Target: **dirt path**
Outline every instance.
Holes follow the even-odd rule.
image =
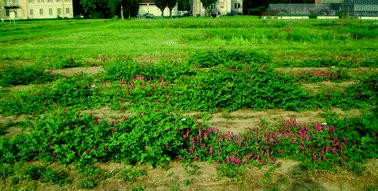
[[[303,123],[320,122],[324,122],[324,118],[320,115],[326,112],[320,110],[314,111],[307,111],[297,112],[275,109],[273,110],[259,111],[245,110],[241,110],[233,112],[227,112],[217,113],[212,115],[212,119],[209,120],[210,125],[215,127],[224,132],[232,132],[236,134],[239,134],[249,128],[253,128],[258,127],[263,123],[268,123],[273,125],[283,119],[295,118],[298,122]],[[340,115],[346,115],[357,116],[361,113],[359,110],[355,109],[347,111],[344,111],[340,109],[333,109],[329,112],[333,113],[334,112]]]

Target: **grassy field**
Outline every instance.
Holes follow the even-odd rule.
[[[60,20],[20,21],[15,24],[6,23],[0,24],[0,179],[0,190],[80,190],[84,189],[107,190],[375,190],[378,186],[378,118],[377,114],[378,90],[378,21],[346,20],[263,20],[256,17],[238,16],[239,17],[111,20]]]

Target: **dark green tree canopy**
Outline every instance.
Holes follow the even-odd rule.
[[[80,4],[81,8],[77,10],[82,10],[85,17],[90,18],[108,18],[121,15],[121,2],[122,4],[124,17],[128,18],[136,16],[138,13],[140,0],[80,0]]]
[[[207,10],[209,9],[211,5],[216,3],[218,1],[216,0],[201,0],[202,3],[204,8]]]
[[[167,4],[168,9],[169,7],[170,15],[168,16],[172,17],[172,9],[176,6],[177,2],[177,0],[166,0]]]
[[[167,0],[154,0],[155,4],[161,11],[161,15],[163,18],[164,14],[164,10],[167,6]]]

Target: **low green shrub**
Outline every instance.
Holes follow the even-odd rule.
[[[113,81],[120,80],[128,82],[132,80],[136,80],[140,79],[147,80],[157,80],[162,79],[170,81],[174,81],[174,80],[183,76],[190,75],[195,75],[196,71],[189,65],[181,63],[167,62],[159,62],[155,63],[147,64],[138,63],[133,60],[129,58],[118,58],[105,65],[105,69],[104,80],[108,80]]]
[[[349,55],[342,55],[344,56],[339,56],[335,58],[310,59],[307,59],[303,61],[285,61],[280,63],[276,63],[275,66],[278,67],[333,67],[343,67],[347,68],[368,67],[377,67],[377,61],[373,59],[363,60],[359,60],[355,57],[353,57]]]
[[[57,77],[57,76],[53,74],[46,72],[45,69],[39,67],[33,66],[21,66],[23,67],[15,66],[4,66],[0,68],[0,86],[4,86],[21,85],[26,85],[34,83],[44,83],[52,81],[58,78]]]
[[[336,107],[344,109],[355,108],[364,108],[368,106],[375,105],[378,103],[378,75],[374,73],[373,75],[364,77],[356,84],[352,86],[349,86],[342,90],[337,91],[331,88],[323,91],[316,95],[314,100],[318,101],[320,106],[327,107]]]
[[[83,74],[79,74],[72,77],[66,78],[62,78],[54,82],[45,85],[41,85],[29,90],[22,90],[14,93],[4,100],[1,100],[0,105],[0,111],[5,114],[19,114],[23,113],[32,114],[39,114],[47,110],[51,109],[57,105],[68,106],[78,105],[85,106],[85,105],[89,106],[96,103],[93,101],[98,90],[94,84],[94,79],[90,77],[84,76]]]
[[[290,72],[294,79],[295,78],[296,78],[298,82],[306,83],[310,83],[324,81],[331,81],[338,82],[345,81],[350,79],[350,77],[347,70],[346,69],[332,68],[331,68],[326,70],[322,69],[305,69],[300,71],[294,72]]]
[[[202,68],[206,68],[216,66],[222,64],[228,63],[235,62],[242,64],[266,64],[272,61],[271,57],[255,51],[237,50],[209,50],[207,51],[201,51],[194,54],[190,57],[189,56],[188,62],[189,64],[193,64]]]
[[[75,58],[71,57],[72,58],[62,58],[56,61],[52,64],[53,68],[57,69],[70,68],[76,67],[83,66],[81,62],[77,61]]]

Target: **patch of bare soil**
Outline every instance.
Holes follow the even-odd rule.
[[[83,113],[88,114],[90,114],[96,117],[96,118],[109,120],[116,119],[120,119],[126,116],[128,116],[132,115],[132,113],[127,111],[112,110],[108,107],[103,107],[103,108],[87,110],[84,110]]]
[[[18,85],[7,87],[1,88],[3,89],[5,93],[4,94],[8,93],[6,92],[11,92],[22,91],[31,89],[36,86],[32,84],[28,85]]]
[[[335,68],[338,68],[336,67],[302,67],[281,67],[283,68],[277,67],[276,70],[286,73],[296,72],[300,71],[311,70],[327,70]],[[378,71],[378,68],[364,67],[359,67],[357,68],[348,68],[348,71],[352,72],[356,72],[373,71]]]
[[[356,83],[356,81],[352,81],[338,82],[322,81],[323,82],[310,83],[306,83],[301,85],[304,86],[306,90],[317,93],[323,90],[325,90],[331,88],[335,90],[345,89],[347,87],[352,85]]]
[[[275,68],[275,69],[284,73],[298,72],[300,71],[315,70],[328,70],[331,68],[327,67],[286,67],[282,68]]]
[[[225,112],[213,114],[211,119],[208,121],[212,127],[216,127],[219,131],[224,132],[232,132],[236,134],[239,134],[249,128],[254,128],[258,127],[263,123],[274,124],[283,120],[284,119],[295,118],[298,122],[303,123],[320,122],[324,122],[324,118],[320,115],[325,112],[321,110],[313,111],[306,111],[298,112],[275,109],[275,110],[258,111],[246,110],[241,110],[233,112]],[[360,115],[360,111],[355,109],[346,111],[340,109],[334,108],[329,112],[341,115],[348,114],[352,116],[356,116]]]
[[[367,168],[360,174],[354,174],[345,170],[340,169],[337,173],[326,171],[313,170],[307,171],[302,168],[299,162],[290,160],[279,160],[273,165],[267,165],[260,168],[249,166],[245,169],[242,179],[242,184],[241,186],[242,190],[299,190],[339,191],[351,190],[349,191],[358,190],[374,190],[378,185],[378,176],[377,159],[373,159],[366,164]]]
[[[34,65],[34,61],[33,60],[21,59],[4,59],[0,64],[0,66],[12,65],[13,66],[29,66]]]
[[[135,62],[136,61],[140,63],[145,63],[149,64],[162,61],[163,60],[172,60],[179,61],[179,62],[184,60],[185,58],[186,60],[186,56],[180,55],[181,54],[164,55],[151,55],[143,54],[145,55],[141,55],[135,58]]]
[[[71,75],[79,73],[82,73],[90,75],[95,75],[95,74],[103,72],[104,70],[102,66],[95,66],[91,67],[80,67],[68,68],[53,70],[52,72],[56,74],[67,75]]]
[[[227,178],[219,178],[216,168],[216,164],[212,164],[203,162],[196,162],[192,164],[186,164],[178,162],[171,162],[165,166],[161,166],[153,168],[145,165],[138,165],[133,167],[117,163],[109,163],[95,164],[101,169],[107,172],[120,172],[120,170],[134,168],[145,173],[139,177],[133,182],[126,182],[119,179],[119,175],[109,178],[99,184],[95,190],[129,190],[139,186],[143,186],[145,190],[238,190],[238,187]]]
[[[24,116],[23,115],[17,116],[4,116],[0,115],[0,136],[11,137],[16,134],[18,134],[21,132],[21,128],[19,127],[19,123],[22,122]]]

